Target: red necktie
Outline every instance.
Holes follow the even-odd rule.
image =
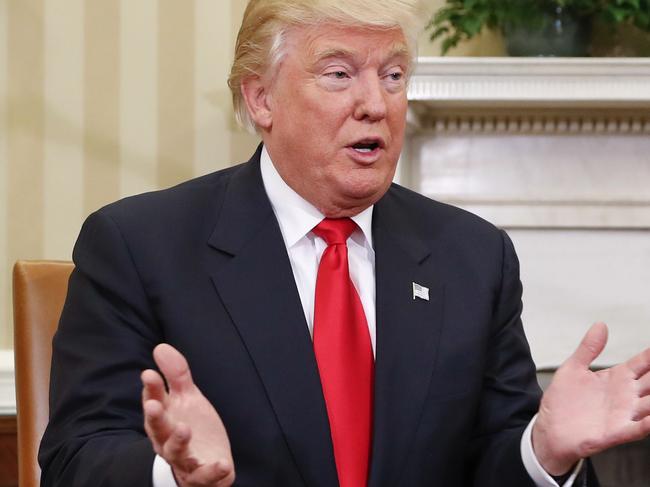
[[[350,218],[330,219],[326,218],[313,229],[314,233],[325,240],[328,245],[321,258],[318,270],[315,295],[314,324],[314,347],[328,414],[340,487],[363,487],[367,485],[372,426],[373,376],[374,361],[367,323],[360,299],[349,275],[347,240],[357,226]]]

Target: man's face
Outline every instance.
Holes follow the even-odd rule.
[[[407,106],[406,79],[410,59],[402,32],[398,29],[388,30],[342,27],[326,24],[318,27],[300,28],[291,31],[287,39],[286,54],[273,78],[269,82],[267,102],[270,114],[267,126],[262,128],[264,142],[281,176],[294,190],[329,217],[353,216],[377,201],[387,190],[392,180],[403,142]]]

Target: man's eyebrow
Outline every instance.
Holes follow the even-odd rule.
[[[410,61],[410,52],[407,46],[401,43],[396,43],[392,48],[386,59],[391,60],[397,58],[403,58]]]
[[[314,58],[316,59],[316,63],[326,59],[335,58],[354,58],[354,52],[350,51],[343,48],[327,48],[314,53]]]
[[[327,48],[314,53],[315,63],[318,63],[324,60],[334,58],[342,58],[353,59],[357,56],[354,52],[341,47],[336,47],[332,48]],[[386,57],[386,60],[389,61],[398,58],[410,59],[410,52],[406,45],[397,42],[391,49],[389,53]]]

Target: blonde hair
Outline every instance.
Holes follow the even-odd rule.
[[[416,57],[417,38],[426,16],[421,0],[250,0],[244,14],[235,49],[235,55],[228,82],[232,95],[235,115],[239,124],[251,131],[255,131],[256,127],[249,114],[241,92],[241,82],[249,76],[259,76],[278,68],[284,54],[284,44],[288,30],[296,26],[314,26],[325,23],[331,23],[343,26],[389,29],[399,28],[403,32],[412,60]]]

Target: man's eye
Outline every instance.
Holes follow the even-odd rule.
[[[399,81],[403,79],[403,73],[399,72],[393,72],[388,75],[391,80],[394,81]]]
[[[335,72],[328,73],[328,76],[333,78],[336,79],[346,79],[348,76],[346,72],[344,71],[333,71]]]

